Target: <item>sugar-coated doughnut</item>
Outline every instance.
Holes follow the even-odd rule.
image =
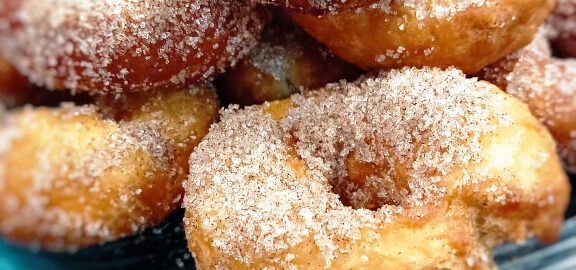
[[[569,196],[569,183],[555,152],[554,143],[549,133],[530,113],[526,105],[489,83],[467,78],[458,70],[404,68],[353,83],[332,84],[321,90],[262,105],[224,111],[221,122],[216,124],[190,157],[190,177],[185,183],[185,227],[190,248],[200,269],[486,269],[496,266],[490,254],[491,247],[506,240],[521,241],[532,235],[552,242],[558,235]]]
[[[3,47],[2,54],[35,83],[52,89],[59,88],[97,92],[133,92],[161,88],[170,88],[208,79],[221,72],[247,52],[255,43],[262,25],[262,18],[253,6],[233,0],[179,0],[157,1],[136,0],[126,1],[104,0],[0,0],[0,42]]]
[[[288,20],[278,19],[264,30],[261,41],[236,66],[217,78],[215,84],[224,103],[230,103],[244,105],[260,104],[264,102],[287,98],[292,94],[307,89],[319,88],[329,83],[344,79],[355,79],[362,73],[357,67],[345,62],[309,37],[303,31]]]
[[[63,102],[73,102],[76,104],[86,104],[91,102],[92,98],[87,93],[72,93],[65,91],[51,91],[34,85],[29,82],[26,77],[19,73],[16,68],[3,59],[0,58],[0,107],[9,109],[26,105],[43,106],[57,106]]]
[[[58,108],[27,107],[4,115],[0,123],[0,235],[17,244],[54,251],[73,251],[79,248],[102,243],[134,234],[159,222],[180,205],[183,192],[182,183],[188,173],[188,159],[192,150],[205,134],[218,115],[218,102],[212,90],[195,89],[191,90],[168,90],[137,93],[115,98],[109,97],[99,99],[95,105],[75,106],[71,104],[64,104]]]
[[[291,13],[294,18],[309,34],[332,50],[335,54],[352,63],[366,69],[379,68],[400,68],[406,66],[424,67],[429,66],[444,68],[454,66],[462,70],[467,74],[473,73],[528,44],[553,7],[554,0],[465,0],[421,1],[401,0],[399,1],[381,1],[368,7],[319,16],[295,13]]]
[[[559,153],[568,169],[576,172],[576,59],[559,59],[553,57],[550,48],[544,29],[542,29],[533,42],[528,46],[483,69],[478,77],[494,83],[510,94],[527,103],[532,112],[549,130],[557,142]]]

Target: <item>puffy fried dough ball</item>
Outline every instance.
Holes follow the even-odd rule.
[[[250,0],[255,3],[265,4],[269,4],[286,7],[291,10],[299,12],[312,13],[321,13],[336,12],[342,10],[350,10],[361,7],[364,7],[368,5],[380,1],[378,0]]]
[[[313,37],[331,49],[335,54],[352,63],[366,69],[377,68],[398,68],[406,66],[424,67],[429,66],[444,68],[454,66],[462,70],[467,74],[477,72],[483,67],[527,45],[552,8],[554,0],[476,0],[412,1],[402,0],[400,1],[383,1],[370,7],[320,16],[292,13],[293,18]]]
[[[304,89],[312,89],[322,87],[328,83],[335,82],[341,79],[356,79],[362,72],[356,67],[335,56],[324,47],[316,42],[308,36],[299,28],[291,23],[289,20],[277,20],[264,31],[262,39],[256,47],[232,69],[216,79],[215,84],[219,91],[219,95],[225,103],[231,103],[243,105],[251,105],[285,98]]]
[[[576,57],[576,0],[557,0],[556,6],[548,21],[551,29],[552,43],[552,47],[554,48],[554,52],[560,56],[565,57]]]
[[[553,57],[544,30],[541,30],[535,40],[528,46],[483,69],[478,77],[494,83],[510,94],[527,103],[531,111],[549,130],[557,142],[560,155],[563,159],[568,169],[576,172],[576,59],[558,59]]]
[[[486,269],[494,267],[489,248],[506,240],[521,241],[533,235],[550,242],[558,236],[569,195],[569,184],[555,151],[553,141],[546,129],[532,116],[525,105],[489,83],[467,78],[458,70],[420,69],[407,68],[351,83],[332,84],[321,90],[264,105],[224,111],[221,122],[217,123],[191,156],[189,177],[185,184],[185,226],[190,248],[200,269],[370,269]]]
[[[73,251],[79,248],[102,243],[134,234],[163,220],[169,213],[180,205],[183,190],[181,184],[188,172],[188,159],[192,150],[206,133],[217,117],[218,103],[213,91],[200,89],[189,90],[148,92],[140,94],[132,94],[118,99],[104,98],[98,101],[98,105],[74,106],[66,103],[59,108],[25,108],[3,116],[0,127],[0,235],[19,244],[55,251]]]
[[[132,92],[181,86],[210,78],[232,64],[246,53],[255,43],[262,25],[261,15],[250,5],[232,0],[171,0],[167,1],[67,0],[0,0],[0,41],[3,47],[3,55],[35,83],[53,89],[63,88],[88,91],[96,93],[109,92]]]

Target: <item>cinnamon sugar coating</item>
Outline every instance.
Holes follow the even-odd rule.
[[[327,49],[312,39],[291,22],[289,18],[276,19],[276,20],[265,29],[259,42],[237,65],[216,79],[215,84],[224,103],[247,105],[260,104],[264,102],[288,98],[291,94],[300,92],[307,89],[314,89],[342,79],[356,79],[362,71],[351,64],[345,62],[333,54]]]
[[[319,16],[292,12],[292,16],[309,34],[345,60],[365,69],[415,67],[430,66],[444,68],[454,66],[469,74],[477,72],[483,67],[528,44],[553,7],[554,0],[468,0],[418,1],[404,0],[402,1],[381,1],[364,8]]]
[[[183,190],[180,186],[188,173],[188,158],[193,149],[208,131],[209,125],[217,120],[218,102],[212,90],[195,89],[191,90],[171,90],[141,93],[114,98],[102,98],[94,105],[77,106],[63,103],[59,108],[28,107],[2,115],[0,122],[0,234],[9,240],[22,245],[54,251],[73,251],[79,248],[104,243],[137,233],[161,221],[180,205]]]
[[[2,54],[24,74],[37,84],[53,89],[62,88],[95,92],[130,92],[182,86],[211,78],[233,64],[255,44],[262,26],[261,14],[253,6],[231,0],[176,0],[156,1],[134,0],[126,1],[106,0],[0,0],[0,41],[2,45]]]
[[[348,83],[331,84],[321,90],[303,95],[297,94],[286,100],[240,109],[232,107],[222,112],[222,121],[216,124],[191,156],[189,177],[184,186],[185,226],[190,248],[200,269],[381,269],[384,263],[390,269],[423,269],[429,267],[448,269],[488,269],[495,266],[489,254],[491,247],[506,240],[521,241],[532,234],[549,241],[557,237],[569,196],[569,185],[555,152],[552,138],[521,102],[490,84],[467,78],[458,70],[418,69],[407,68]]]

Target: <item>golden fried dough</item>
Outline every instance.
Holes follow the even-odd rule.
[[[292,17],[313,37],[344,59],[365,69],[380,68],[400,68],[406,66],[422,67],[427,66],[445,68],[453,66],[462,70],[467,74],[473,73],[528,44],[553,7],[553,0],[475,0],[411,1],[383,1],[374,7],[319,16],[295,13],[291,13]]]
[[[533,235],[549,242],[557,238],[569,197],[569,183],[556,154],[553,139],[522,102],[504,93],[492,84],[467,78],[458,70],[416,69],[407,68],[351,83],[331,84],[322,90],[259,106],[228,109],[191,156],[189,177],[185,184],[185,226],[190,249],[194,255],[199,269],[454,269],[491,269],[496,265],[490,255],[490,248],[504,241],[522,241]]]
[[[188,172],[187,163],[190,153],[208,131],[209,126],[217,119],[218,102],[213,91],[196,88],[190,90],[169,90],[136,94],[113,98],[101,98],[96,105],[75,106],[71,104],[64,104],[57,108],[27,107],[3,116],[0,127],[0,234],[19,244],[56,251],[70,251],[132,235],[161,221],[180,205],[183,190],[181,184]]]

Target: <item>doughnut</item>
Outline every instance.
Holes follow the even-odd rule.
[[[262,4],[267,4],[285,7],[289,9],[297,12],[312,13],[321,13],[335,12],[343,10],[351,10],[359,7],[363,7],[368,5],[380,1],[378,0],[252,0],[252,2]]]
[[[491,82],[499,86],[508,93],[527,103],[531,111],[549,130],[557,142],[559,153],[565,164],[566,168],[572,171],[576,171],[576,59],[559,59],[552,56],[551,50],[544,30],[541,30],[534,41],[528,46],[483,69],[479,74],[480,78]]]
[[[78,106],[68,103],[57,108],[27,107],[3,115],[0,124],[0,235],[10,241],[34,249],[41,249],[56,252],[74,251],[84,247],[100,244],[134,234],[161,221],[180,205],[183,194],[182,183],[188,173],[188,159],[192,150],[206,133],[218,115],[218,102],[213,90],[194,88],[190,90],[160,90],[129,94],[119,97],[101,97],[92,105]]]
[[[26,78],[22,75],[11,65],[3,59],[0,58],[0,103],[7,107],[11,107],[16,105],[22,103],[23,100],[27,100],[29,96],[29,92],[30,87],[28,82]]]
[[[445,71],[435,68],[405,68],[347,83],[331,84],[317,91],[294,95],[289,99],[241,109],[237,105],[228,108],[190,157],[190,176],[184,184],[185,227],[189,246],[200,269],[382,269],[383,264],[388,269],[486,269],[496,266],[490,254],[491,247],[504,241],[521,241],[532,235],[549,242],[557,238],[569,197],[569,183],[556,153],[551,135],[530,113],[526,105],[489,83],[467,78],[453,67]]]
[[[553,0],[471,0],[416,1],[400,0],[402,1],[382,1],[364,8],[319,16],[315,15],[290,12],[291,16],[314,38],[325,45],[343,59],[364,69],[399,68],[406,66],[420,67],[427,66],[443,68],[453,66],[462,70],[467,74],[478,72],[483,67],[496,61],[528,44],[553,7]]]
[[[210,78],[234,63],[255,44],[262,26],[262,15],[250,5],[231,0],[112,1],[56,0],[0,0],[0,41],[3,55],[34,83],[52,89],[66,89],[90,91],[95,93],[112,92],[132,92],[179,87]]]
[[[548,20],[548,24],[551,28],[552,46],[556,54],[563,57],[576,57],[576,0],[557,0],[556,6]]]
[[[341,79],[356,79],[360,74],[360,70],[356,67],[341,60],[308,36],[299,28],[288,21],[278,20],[264,30],[261,41],[251,50],[249,54],[234,67],[222,75],[216,78],[215,85],[223,102],[244,105],[260,104],[264,102],[288,98],[291,94],[299,92],[303,89],[311,89],[318,88]]]

